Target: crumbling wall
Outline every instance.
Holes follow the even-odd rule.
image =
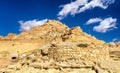
[[[53,59],[58,61],[63,60],[74,60],[72,59],[77,60],[84,59],[88,59],[92,60],[93,59],[104,59],[109,58],[109,51],[107,47],[105,47],[103,48],[102,46],[98,47],[91,47],[94,45],[90,46],[92,45],[85,46],[85,44],[81,44],[84,46],[79,46],[76,44],[74,45],[66,45],[68,46],[62,45],[54,45],[53,47],[49,48],[49,57]]]

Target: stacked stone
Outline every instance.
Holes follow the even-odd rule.
[[[73,45],[71,46],[64,46],[60,45],[62,46],[58,45],[60,46],[56,46],[49,49],[49,57],[54,59],[55,60],[59,61],[62,60],[70,60],[75,59],[73,60],[87,59],[93,60],[94,59],[104,59],[109,58],[109,52],[107,48],[97,47],[94,48],[90,47],[86,47],[86,48],[74,46]]]

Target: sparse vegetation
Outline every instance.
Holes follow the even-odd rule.
[[[88,44],[79,44],[76,46],[81,47],[85,48],[88,47]]]

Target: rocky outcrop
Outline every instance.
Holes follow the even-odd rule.
[[[63,42],[65,43],[54,44],[56,43],[47,44],[42,47],[39,49],[28,52],[21,54],[19,54],[20,58],[18,61],[12,61],[12,63],[5,68],[0,70],[0,72],[17,73],[30,73],[28,72],[35,73],[40,72],[44,73],[48,72],[46,73],[77,73],[75,72],[82,73],[119,73],[120,71],[120,61],[115,61],[106,57],[102,54],[106,54],[108,56],[107,54],[102,51],[98,52],[100,50],[94,49],[91,50],[92,53],[87,53],[89,52],[87,48],[86,49],[84,48],[86,47],[84,44],[84,47],[80,45],[82,43],[78,42]],[[80,49],[83,51],[81,51],[77,50]],[[77,48],[80,47],[82,48]],[[82,50],[84,49],[86,50]],[[91,54],[93,55],[90,55]],[[98,57],[95,57],[96,56]]]
[[[100,43],[104,43],[105,42],[96,39],[96,38],[89,35],[83,32],[82,31],[82,30],[79,26],[72,28],[67,27],[66,25],[61,23],[61,22],[53,20],[49,20],[43,25],[42,25],[35,27],[31,30],[26,31],[19,34],[19,35],[9,33],[11,34],[8,34],[8,36],[4,37],[2,37],[0,38],[4,40],[5,39],[9,40],[7,41],[12,40],[24,40],[22,41],[27,40],[33,40],[31,41],[35,40],[39,40],[42,41],[40,40],[47,42],[55,41],[56,38],[56,41],[60,42],[65,41],[78,41],[89,42],[89,43],[93,41],[94,43],[94,41],[100,44]]]
[[[79,26],[72,28],[70,28],[58,21],[53,20],[49,20],[43,25],[34,27],[32,30],[30,30],[23,32],[18,35],[14,34],[8,34],[8,36],[4,37],[0,36],[0,63],[2,63],[0,68],[4,68],[2,69],[0,69],[0,73],[47,73],[120,73],[120,60],[119,44],[112,44],[106,43],[103,41],[99,40],[93,36],[86,34],[88,33],[83,32],[81,28]],[[4,64],[4,62],[6,59],[6,64]]]

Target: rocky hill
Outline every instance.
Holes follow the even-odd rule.
[[[91,36],[83,32],[82,31],[82,30],[79,26],[72,28],[67,27],[66,25],[61,23],[61,22],[53,20],[49,20],[43,25],[35,27],[31,30],[26,31],[19,34],[20,35],[13,34],[11,33],[6,36],[7,37],[2,37],[1,35],[0,40],[9,40],[7,41],[12,40],[10,41],[14,40],[12,41],[17,40],[24,40],[22,41],[27,40],[33,40],[31,41],[37,40],[49,42],[55,41],[59,42],[68,41],[73,41],[75,42],[80,41],[89,43],[93,41],[97,43],[104,43],[104,42],[97,39],[93,36]]]
[[[18,35],[14,34],[11,33],[4,37],[2,36],[0,36],[0,73],[120,73],[120,48],[119,44],[112,44],[106,43],[103,41],[99,40],[93,36],[89,35],[82,31],[82,30],[79,26],[71,28],[60,22],[55,20],[48,20],[46,23],[40,26],[37,26],[30,30],[23,32]]]

